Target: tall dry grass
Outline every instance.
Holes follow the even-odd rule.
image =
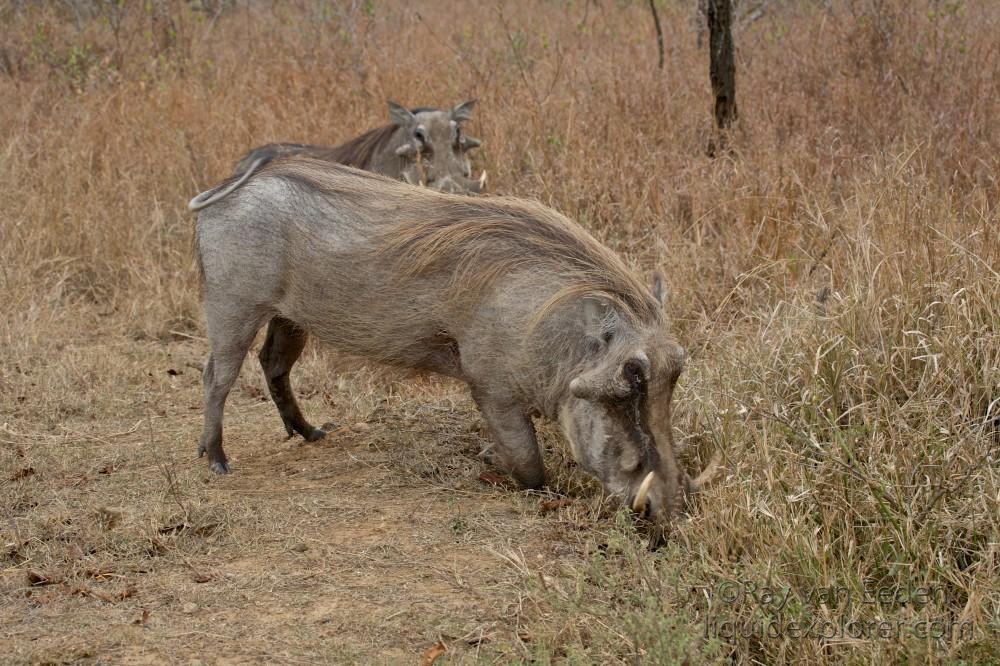
[[[6,3],[0,11],[6,35],[0,47],[0,304],[0,412],[14,412],[16,396],[37,389],[24,370],[53,348],[97,336],[159,338],[198,332],[200,319],[187,199],[225,176],[243,150],[275,139],[335,144],[383,121],[387,97],[410,105],[448,105],[478,97],[473,132],[485,142],[478,156],[495,191],[534,198],[568,213],[644,271],[664,270],[679,337],[693,354],[678,400],[678,433],[692,466],[718,447],[726,453],[726,474],[660,552],[647,553],[629,524],[608,523],[601,550],[562,587],[526,581],[534,640],[509,655],[546,661],[670,661],[694,654],[751,662],[995,660],[1000,620],[997,438],[1000,411],[1000,244],[996,235],[1000,184],[1000,7],[986,0],[769,3],[763,18],[736,22],[739,124],[721,157],[705,156],[712,135],[706,47],[700,44],[688,2],[660,2],[667,47],[666,67],[659,71],[646,2],[491,3],[191,3],[169,0],[151,3]],[[972,623],[969,635],[880,639],[702,636],[702,627],[774,617],[773,610],[743,598],[725,604],[716,592],[733,581],[801,589],[927,586],[941,592],[930,604],[884,603],[854,609],[855,616],[913,623],[921,618]],[[844,621],[843,608],[805,603],[783,611],[786,617]],[[558,463],[558,484],[580,473]]]

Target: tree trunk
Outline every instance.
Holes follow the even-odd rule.
[[[707,20],[709,32],[710,52],[710,78],[715,100],[714,114],[717,126],[722,130],[727,129],[737,118],[734,54],[734,48],[731,30],[732,16],[732,0],[707,0]]]
[[[657,38],[658,54],[658,68],[662,70],[664,66],[664,39],[661,24],[655,4],[655,0],[649,0],[649,5],[651,10]]]

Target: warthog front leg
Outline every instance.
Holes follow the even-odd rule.
[[[541,488],[545,479],[544,466],[531,419],[519,405],[490,397],[478,395],[474,392],[473,397],[487,421],[496,440],[497,450],[502,463],[506,465],[517,481],[526,488],[533,489]]]
[[[258,357],[264,372],[272,399],[276,405],[289,438],[297,432],[310,442],[323,438],[326,434],[325,430],[313,426],[305,420],[298,405],[291,387],[289,375],[292,367],[302,353],[308,335],[289,320],[276,316],[269,322],[266,339]]]

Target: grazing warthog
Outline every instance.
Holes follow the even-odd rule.
[[[204,372],[205,427],[198,448],[218,474],[230,470],[222,445],[223,405],[258,329],[268,321],[267,336],[259,356],[271,394],[290,437],[297,432],[311,442],[327,434],[304,419],[290,386],[289,374],[310,334],[346,355],[410,369],[428,370],[464,380],[492,431],[500,461],[528,489],[543,485],[544,470],[531,416],[558,420],[577,461],[611,492],[626,495],[631,506],[644,515],[672,515],[705,478],[693,480],[678,468],[672,447],[671,398],[686,355],[669,333],[659,282],[651,291],[607,248],[567,218],[536,203],[507,198],[475,198],[445,194],[298,155],[272,161],[198,216],[195,248],[201,271],[210,352]],[[230,189],[229,181],[199,197]]]
[[[388,102],[390,122],[336,147],[329,147],[288,143],[269,144],[252,150],[237,162],[234,173],[245,173],[260,158],[294,154],[301,154],[374,172],[415,185],[426,185],[434,189],[455,193],[479,193],[485,185],[485,171],[477,180],[471,179],[471,169],[467,152],[482,145],[479,140],[465,135],[462,131],[462,123],[470,119],[475,100],[470,100],[449,110],[418,108],[411,111],[393,102]]]

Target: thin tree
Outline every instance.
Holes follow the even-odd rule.
[[[714,113],[717,127],[721,130],[727,129],[737,118],[734,54],[734,49],[731,29],[732,19],[732,0],[708,0],[706,13],[709,32],[710,52],[710,78],[715,100]]]
[[[659,16],[655,4],[655,0],[649,0],[649,6],[651,11],[656,32],[659,59],[658,60],[658,68],[662,70],[664,66],[664,41],[662,29]]]

